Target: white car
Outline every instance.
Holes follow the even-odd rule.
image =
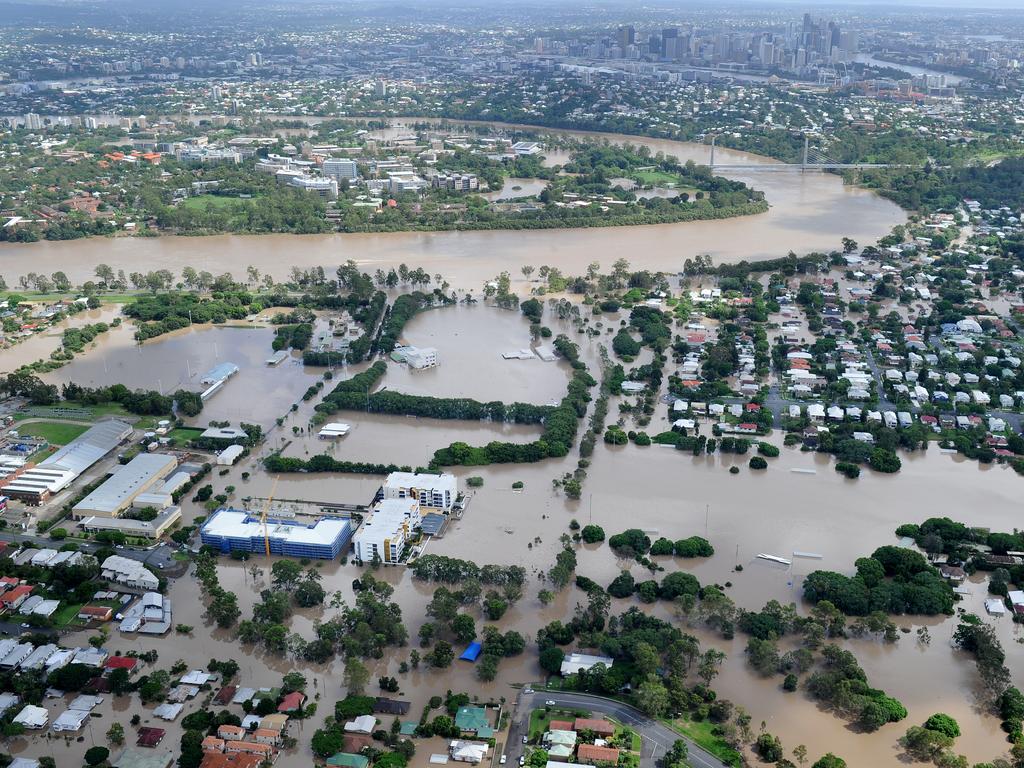
[[[528,736],[526,735],[525,734],[522,738],[522,742],[523,744],[527,744],[528,742]]]
[[[502,754],[498,763],[502,765],[506,764],[507,760],[507,756],[506,754]]]
[[[547,706],[555,706],[556,704],[557,703],[553,700],[549,700],[545,702],[546,707]]]
[[[519,759],[519,766],[524,766],[526,760],[525,755],[521,755]]]

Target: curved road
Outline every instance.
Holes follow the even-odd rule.
[[[554,701],[556,706],[584,709],[610,717],[629,726],[642,737],[640,768],[653,768],[657,760],[679,739],[685,740],[689,749],[688,763],[695,768],[728,768],[727,765],[691,741],[659,722],[651,719],[634,707],[618,701],[576,692],[540,691],[524,688],[517,698],[514,718],[509,731],[509,740],[505,749],[508,757],[507,766],[516,766],[523,747],[522,738],[529,730],[529,711],[544,707],[546,701]]]

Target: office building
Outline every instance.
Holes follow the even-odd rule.
[[[77,520],[92,516],[113,518],[121,516],[132,504],[139,495],[144,493],[166,477],[177,467],[177,458],[171,455],[155,453],[142,453],[120,468],[105,482],[72,508],[72,517]]]
[[[636,39],[636,29],[631,25],[625,25],[619,27],[617,31],[617,44],[624,54],[627,48],[635,43]]]
[[[336,559],[342,551],[346,551],[352,535],[351,525],[348,520],[336,518],[322,518],[311,524],[291,519],[269,519],[265,527],[259,517],[242,510],[224,508],[215,512],[203,525],[200,532],[202,543],[216,548],[225,554],[233,551],[264,552],[267,541],[272,554],[323,559]]]
[[[321,167],[322,176],[333,179],[340,184],[343,179],[351,181],[356,179],[358,175],[357,164],[354,160],[341,158],[325,159]]]
[[[24,124],[26,129],[33,130],[40,130],[43,126],[43,122],[41,116],[36,113],[28,113],[24,115]]]
[[[450,512],[458,497],[457,478],[450,473],[438,474],[420,474],[408,472],[394,472],[388,476],[382,488],[382,499],[398,499],[415,498],[422,509]]]
[[[421,523],[420,505],[415,498],[386,498],[364,520],[352,540],[353,551],[357,559],[365,563],[377,562],[392,564],[400,562],[405,551],[407,543],[413,532]]]

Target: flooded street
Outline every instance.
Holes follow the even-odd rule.
[[[907,218],[895,204],[861,188],[843,185],[841,177],[824,173],[729,171],[727,164],[777,165],[776,161],[747,153],[717,148],[715,173],[745,182],[764,192],[771,207],[767,213],[722,221],[710,220],[651,226],[552,230],[313,235],[301,236],[286,235],[134,238],[122,237],[59,242],[43,241],[26,245],[0,244],[0,271],[10,282],[29,267],[44,272],[63,269],[74,282],[93,278],[94,267],[102,262],[116,269],[134,270],[144,263],[146,270],[169,269],[177,275],[185,265],[217,274],[229,271],[239,278],[250,264],[282,281],[293,266],[331,268],[351,258],[369,272],[405,264],[441,274],[456,288],[479,288],[482,282],[507,269],[517,281],[522,264],[556,266],[567,274],[581,274],[595,260],[606,267],[619,258],[627,258],[635,268],[676,272],[687,258],[709,253],[716,263],[776,258],[792,250],[800,254],[838,249],[843,234],[865,244],[875,241]],[[709,162],[709,146],[622,135],[556,131],[541,132],[643,145],[686,161]],[[397,120],[395,132],[408,132]]]

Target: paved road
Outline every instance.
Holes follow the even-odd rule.
[[[517,768],[520,754],[525,750],[521,739],[528,732],[530,711],[544,706],[547,701],[555,701],[555,706],[583,709],[611,717],[629,726],[640,735],[642,744],[640,765],[644,768],[653,768],[660,757],[682,736],[661,723],[649,718],[632,706],[613,700],[574,692],[532,691],[528,694],[524,688],[517,698],[514,718],[509,730],[509,742],[505,748],[508,768]],[[693,768],[728,768],[725,764],[689,740],[684,738],[689,748],[688,761]]]

